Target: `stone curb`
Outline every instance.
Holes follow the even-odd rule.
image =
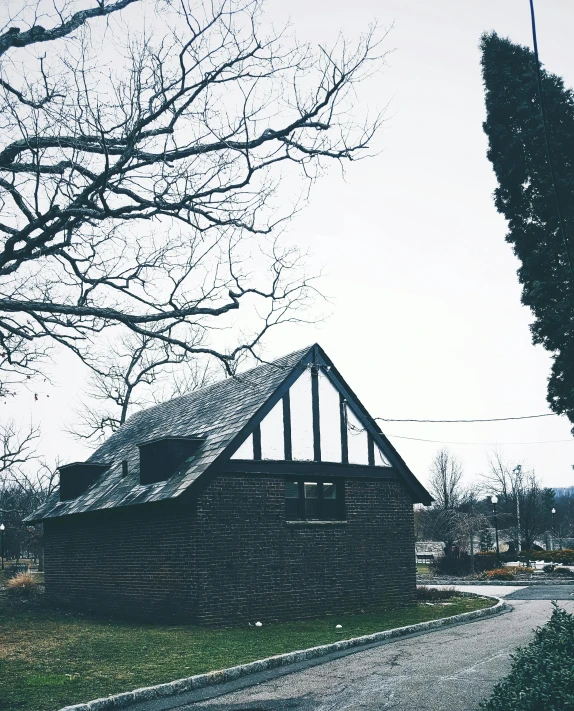
[[[574,585],[574,578],[567,580],[519,580],[509,581],[471,580],[457,579],[453,580],[447,579],[440,579],[417,579],[417,585],[428,586],[438,585],[457,586],[532,586],[549,585],[553,586],[558,585]]]
[[[499,601],[492,607],[394,629],[284,654],[225,669],[197,675],[171,682],[106,697],[75,705],[67,706],[59,711],[113,711],[126,708],[133,704],[186,693],[206,687],[232,681],[249,675],[342,651],[412,634],[430,631],[443,627],[472,621],[497,614],[513,609],[504,600],[493,598]],[[462,593],[471,597],[473,593]]]

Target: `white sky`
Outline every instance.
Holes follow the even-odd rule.
[[[387,121],[378,140],[379,156],[349,167],[344,181],[334,169],[316,185],[310,204],[290,227],[291,238],[314,253],[313,266],[325,268],[322,290],[333,299],[331,316],[323,324],[274,332],[268,343],[267,356],[274,357],[318,340],[374,417],[449,419],[514,416],[548,412],[545,396],[551,357],[530,342],[530,311],[521,306],[516,271],[518,264],[504,238],[506,226],[491,202],[495,179],[486,155],[486,139],[481,129],[484,113],[478,44],[481,31],[493,29],[515,41],[531,45],[528,0],[433,0],[312,0],[267,0],[268,17],[278,24],[290,19],[300,40],[331,43],[341,29],[352,39],[374,19],[394,27],[387,40],[388,66],[363,89],[360,100],[377,109],[390,102]],[[573,485],[574,444],[567,419],[553,417],[516,423],[432,425],[392,423],[382,427],[415,474],[425,481],[429,463],[440,444],[394,439],[395,435],[449,442],[498,443],[512,465],[519,462],[535,468],[545,485]],[[43,427],[42,451],[65,462],[83,458],[88,452],[62,432],[82,386],[78,370],[67,354],[60,362],[55,383],[23,393],[3,406],[21,418],[32,418]],[[563,0],[539,0],[537,10],[539,49],[545,66],[574,86],[574,5]],[[447,445],[462,459],[469,480],[486,470],[489,445]],[[550,440],[567,440],[549,444],[504,444]]]

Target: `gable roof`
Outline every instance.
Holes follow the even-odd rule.
[[[322,349],[317,344],[294,352],[270,363],[265,363],[251,370],[134,414],[90,456],[88,463],[111,465],[83,494],[72,500],[60,501],[58,490],[29,518],[29,522],[98,510],[148,503],[178,497],[213,465],[232,454],[253,427],[265,416],[281,397],[284,390],[298,378],[308,363],[315,362],[329,367],[329,377],[351,403],[356,414],[379,445],[383,447],[393,468],[399,473],[418,502],[429,503],[433,500],[415,477],[349,388]],[[168,480],[146,485],[140,484],[138,445],[162,438],[189,436],[204,438],[197,454],[189,458]],[[122,463],[125,459],[128,463],[128,476],[123,476]]]

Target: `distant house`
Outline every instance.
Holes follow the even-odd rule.
[[[213,624],[300,618],[379,607],[412,605],[415,595],[413,502],[431,503],[431,498],[372,419],[322,349],[316,345],[134,415],[86,461],[60,467],[60,488],[29,520],[44,522],[46,595],[60,603],[147,618]]]
[[[438,558],[445,556],[445,543],[441,541],[417,541],[415,544],[415,558],[417,563],[431,563]]]

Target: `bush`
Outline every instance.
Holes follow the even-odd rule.
[[[562,567],[557,567],[553,570],[554,575],[565,577],[570,577],[568,578],[574,577],[574,572],[568,568]]]
[[[549,563],[564,565],[574,565],[574,549],[562,549],[564,550],[546,551],[531,551],[520,555],[520,560],[540,560]]]
[[[571,671],[574,667],[574,615],[568,613],[554,604],[554,610],[550,621],[543,627],[536,630],[534,639],[528,646],[518,649],[514,655],[510,674],[502,681],[497,684],[490,699],[480,704],[480,710],[485,711],[564,711],[574,708],[574,675]]]
[[[449,556],[441,557],[435,559],[432,564],[432,569],[435,575],[458,576],[464,576],[470,574],[470,556],[463,555],[457,558]]]
[[[421,586],[417,588],[417,599],[420,601],[432,601],[448,599],[458,594],[454,587],[443,589],[432,588],[432,587]]]
[[[475,570],[480,573],[484,571],[497,569],[499,565],[496,553],[488,552],[486,553],[479,553],[475,558]],[[501,554],[500,557],[501,563],[509,559],[505,554]]]
[[[30,573],[19,573],[8,580],[6,585],[8,592],[14,595],[26,596],[34,593],[38,591],[38,585],[34,580]]]
[[[479,576],[484,579],[503,580],[513,580],[515,576],[515,568],[509,567],[504,568],[498,568],[490,570],[485,571]]]
[[[555,571],[556,567],[556,565],[554,564],[548,564],[543,566],[543,572],[548,573],[552,573]]]
[[[435,559],[432,564],[432,568],[435,575],[456,576],[466,576],[471,574],[471,562],[470,555],[466,553],[462,553],[458,558],[447,556]],[[487,570],[496,569],[499,565],[498,559],[496,553],[490,552],[478,553],[474,555],[474,573],[481,573]],[[510,560],[509,554],[504,553],[500,555],[500,561],[503,562]]]

